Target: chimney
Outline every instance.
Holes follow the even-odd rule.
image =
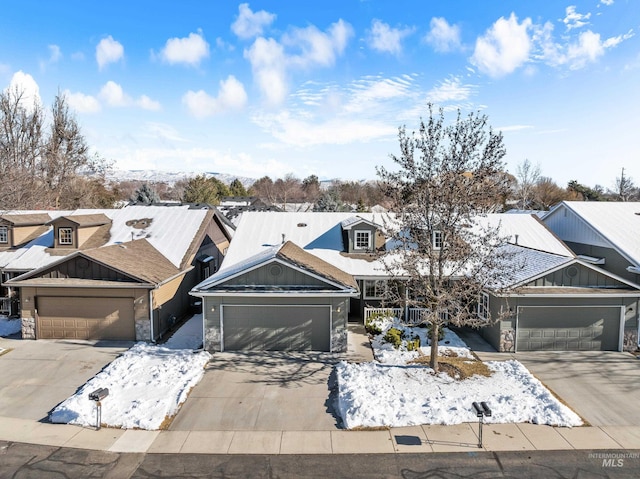
[[[286,234],[282,233],[282,244],[286,243],[285,242],[285,235]]]
[[[515,244],[518,245],[518,243],[519,235],[517,234],[515,234]]]

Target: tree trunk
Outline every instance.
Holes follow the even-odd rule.
[[[437,322],[431,323],[431,345],[430,366],[436,373],[439,371],[438,358],[438,344],[439,330],[440,326]]]

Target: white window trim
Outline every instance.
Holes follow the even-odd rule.
[[[364,280],[363,285],[363,299],[379,300],[384,298],[384,292],[387,287],[387,281],[379,279],[380,280]],[[373,282],[374,296],[368,296],[367,293],[368,287],[367,289],[367,284],[369,284]],[[381,287],[376,285],[381,284]]]
[[[488,293],[481,292],[478,303],[478,309],[477,313],[479,318],[484,320],[488,320],[489,304],[489,297]]]
[[[73,245],[73,228],[67,227],[61,227],[59,228],[58,229],[58,241],[60,245]],[[63,231],[65,232],[69,231],[69,240],[67,241],[63,241]]]
[[[372,247],[372,232],[368,230],[354,230],[354,249],[357,250],[370,250]],[[363,247],[358,245],[358,234],[366,234],[367,238],[367,246]]]
[[[8,242],[8,227],[6,226],[0,226],[0,244],[7,244]]]
[[[443,235],[441,230],[434,230],[432,233],[431,237],[432,245],[433,249],[438,250],[442,249],[443,243]]]

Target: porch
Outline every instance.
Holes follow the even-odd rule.
[[[369,307],[364,307],[364,323],[366,324],[369,319],[373,316],[374,317],[380,315],[395,317],[407,324],[412,325],[420,324],[424,319],[429,310],[425,308],[415,308],[413,307],[401,308]]]

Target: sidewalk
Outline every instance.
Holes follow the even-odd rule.
[[[0,440],[54,446],[122,452],[228,454],[347,454],[370,453],[417,453],[495,451],[593,449],[619,449],[640,450],[640,427],[587,427],[565,428],[528,424],[485,424],[483,428],[483,447],[478,449],[478,423],[468,423],[450,426],[438,425],[425,425],[370,431],[333,430],[329,431],[152,431],[103,428],[98,430],[76,426],[35,422],[31,420],[0,417]]]

